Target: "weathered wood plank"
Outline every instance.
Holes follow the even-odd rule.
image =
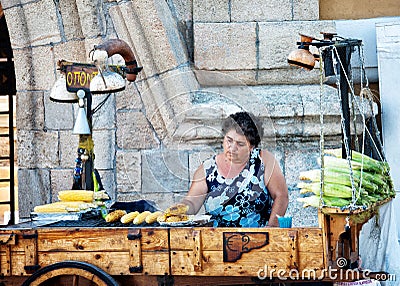
[[[101,249],[107,251],[117,251],[130,249],[130,244],[132,241],[128,239],[129,228],[119,229],[109,229],[105,230],[97,229],[68,229],[63,231],[52,229],[39,232],[38,244],[41,251],[74,251],[78,250],[91,251],[95,251]],[[168,250],[168,229],[141,229],[142,238],[141,239],[141,246],[144,251],[155,250]]]
[[[264,247],[263,249],[275,251],[289,251],[288,240],[289,242],[288,229],[270,228],[246,228],[245,230],[240,228],[178,228],[174,229],[171,229],[170,235],[171,239],[170,244],[171,249],[188,250],[193,250],[193,231],[197,230],[201,231],[203,244],[203,250],[219,250],[223,249],[223,232],[253,232],[257,233],[262,232],[267,232],[269,235],[269,244]]]
[[[289,270],[288,266],[290,262],[288,252],[262,252],[244,253],[240,260],[235,262],[223,262],[223,255],[222,251],[207,251],[203,250],[203,255],[202,272],[196,272],[192,263],[193,257],[193,251],[187,251],[181,250],[171,252],[171,275],[185,275],[216,276],[257,276],[258,270],[266,268],[271,269],[275,268]]]
[[[42,267],[47,266],[55,263],[67,260],[76,260],[90,263],[101,268],[111,275],[141,275],[146,272],[150,275],[163,275],[169,272],[169,252],[142,252],[143,273],[136,274],[129,271],[129,265],[130,261],[129,252],[109,252],[99,251],[97,252],[76,252],[72,253],[68,252],[44,252],[39,253],[38,263]],[[24,269],[25,263],[25,253],[13,253],[12,266],[12,271],[11,275],[27,275]],[[4,261],[2,256],[2,262]]]

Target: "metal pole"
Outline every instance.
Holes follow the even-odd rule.
[[[84,189],[89,190],[94,190],[94,187],[92,175],[94,166],[94,154],[90,152],[88,160],[85,161],[84,168],[85,180],[84,185]],[[83,138],[92,140],[92,135],[93,130],[92,125],[92,95],[90,91],[85,91],[86,103],[86,113],[91,133],[91,134],[87,135],[81,135],[83,140]]]
[[[344,122],[344,129],[342,133],[342,158],[347,158],[346,149],[350,150],[350,154],[351,156],[352,145],[352,141],[350,129],[350,111],[348,91],[349,91],[349,86],[347,80],[346,75],[348,75],[350,71],[349,71],[352,49],[351,45],[345,45],[337,47],[338,54],[343,67],[343,69],[339,64],[340,74],[340,85],[341,107],[343,112]],[[346,136],[347,142],[345,139]]]

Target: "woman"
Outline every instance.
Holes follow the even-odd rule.
[[[288,203],[288,190],[284,177],[277,161],[269,151],[257,148],[263,134],[262,125],[248,112],[239,112],[230,116],[223,121],[222,131],[224,135],[223,146],[223,152],[203,162],[195,172],[188,194],[181,202],[189,206],[188,214],[196,214],[204,203],[206,214],[211,214],[215,226],[238,227],[278,227],[277,215],[284,216]]]

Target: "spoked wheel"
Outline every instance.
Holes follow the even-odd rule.
[[[37,271],[28,278],[22,285],[23,286],[74,286],[120,286],[111,276],[101,269],[89,263],[78,261],[63,261],[45,267]]]

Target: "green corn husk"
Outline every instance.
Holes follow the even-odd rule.
[[[323,196],[322,198],[326,206],[339,207],[343,207],[347,206],[351,203],[351,199],[340,198],[327,196]],[[303,207],[314,207],[318,208],[320,205],[320,197],[316,195],[312,195],[310,196],[296,199],[300,202],[303,203]]]
[[[340,184],[336,184],[328,183],[324,182],[324,196],[328,196],[342,198],[352,198],[352,188],[348,186]],[[302,194],[309,193],[313,193],[316,195],[320,195],[321,186],[319,182],[313,182],[309,183],[303,182],[299,182],[297,185],[298,188],[300,188],[300,193]],[[360,192],[361,195],[368,195],[368,191],[362,190]]]
[[[384,174],[389,172],[390,170],[388,163],[386,162],[379,161],[359,152],[352,150],[351,153],[351,159],[352,161],[362,165],[363,169],[372,171],[378,173],[382,173]],[[338,149],[331,149],[325,150],[326,155],[327,154],[332,155],[337,158],[341,158],[342,154],[342,150],[340,148]]]
[[[349,171],[348,169],[328,167],[324,169],[324,183],[343,185],[350,187],[352,187],[352,185]],[[363,172],[362,188],[369,192],[374,193],[379,190],[379,186],[375,184],[375,181],[379,182],[382,185],[386,184],[377,176],[372,176],[365,172]],[[321,169],[315,169],[302,172],[300,172],[299,179],[314,182],[320,182],[321,174]],[[360,181],[361,173],[355,170],[353,178],[356,187],[360,187]]]

